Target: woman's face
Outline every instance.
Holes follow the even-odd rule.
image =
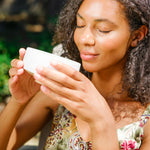
[[[120,3],[114,0],[83,0],[83,2],[80,7],[77,14],[77,26],[75,30],[74,36],[74,40],[79,50],[83,65],[84,69],[90,72],[99,72],[103,70],[111,69],[115,67],[120,66],[121,62],[125,59],[125,55],[128,47],[129,47],[130,31],[128,23],[123,13],[123,8]]]

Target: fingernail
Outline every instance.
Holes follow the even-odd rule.
[[[55,66],[59,63],[54,60],[49,63],[53,66]]]
[[[34,73],[34,77],[36,80],[40,79],[40,75],[38,73]]]
[[[22,74],[24,70],[23,69],[19,69],[17,72],[18,75]]]
[[[17,65],[19,66],[17,67],[23,67],[24,64],[23,61],[19,61]]]
[[[19,50],[20,52],[25,50],[23,49],[25,48],[20,48]]]
[[[39,71],[39,73],[43,71],[43,67],[42,66],[38,66],[36,69],[38,73]]]
[[[43,85],[41,85],[41,91],[45,92],[46,91],[46,87]]]

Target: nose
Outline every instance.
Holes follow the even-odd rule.
[[[82,33],[80,39],[81,37],[80,41],[81,39],[82,44],[89,45],[87,46],[91,46],[95,45],[95,39],[93,34],[90,28],[85,28]]]

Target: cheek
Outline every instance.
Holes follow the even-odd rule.
[[[104,38],[100,38],[102,39],[98,42],[99,44],[99,46],[97,47],[98,50],[98,47],[99,47],[100,51],[101,54],[99,58],[99,67],[102,68],[106,68],[110,66],[112,66],[116,64],[118,64],[118,62],[122,62],[122,60],[124,60],[126,54],[129,37],[128,39],[129,36],[120,36],[116,35],[118,36],[113,35],[113,36],[106,37]]]
[[[98,42],[100,47],[102,47],[102,48],[105,52],[110,51],[108,52],[113,51],[118,51],[116,50],[126,51],[128,46],[129,36],[128,34],[124,36],[122,34],[122,36],[115,34],[112,35],[108,37],[102,38],[100,38],[102,39]]]
[[[75,30],[74,33],[74,41],[77,47],[78,47],[79,41],[79,34],[77,30]]]

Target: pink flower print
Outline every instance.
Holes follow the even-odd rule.
[[[147,117],[146,115],[145,119],[149,119],[148,115]]]
[[[127,142],[126,139],[123,143],[122,145],[121,143],[121,149],[124,150],[128,150]]]
[[[135,140],[134,143],[131,139],[128,143],[128,147],[132,149],[135,148]]]
[[[140,127],[143,127],[143,123],[141,121],[140,123]]]
[[[135,141],[130,140],[130,141],[127,142],[126,139],[123,143],[122,145],[121,143],[121,149],[124,150],[131,150],[135,148]]]

